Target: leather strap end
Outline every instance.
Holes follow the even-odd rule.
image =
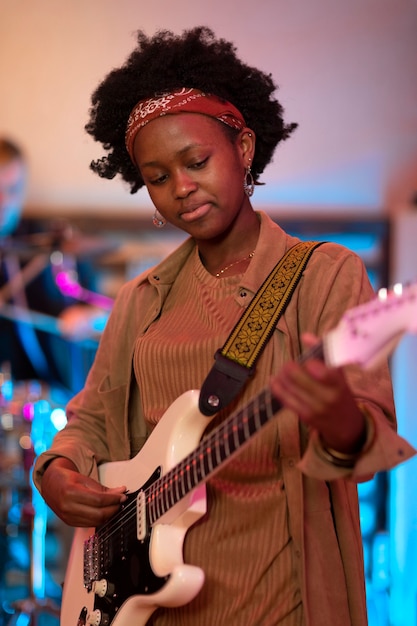
[[[229,404],[243,387],[248,379],[254,372],[254,368],[248,368],[226,357],[218,350],[215,355],[215,362],[204,382],[200,390],[199,403],[199,409],[202,414],[210,417]]]

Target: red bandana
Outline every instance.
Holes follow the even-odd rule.
[[[239,110],[229,102],[221,99],[216,96],[204,93],[199,90],[191,88],[183,88],[173,92],[167,93],[140,101],[133,109],[128,120],[125,139],[126,147],[133,162],[134,162],[133,149],[136,136],[140,129],[154,119],[169,114],[188,112],[204,114],[217,119],[231,127],[241,131],[246,125],[245,121]]]

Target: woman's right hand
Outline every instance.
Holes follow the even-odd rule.
[[[48,505],[62,521],[71,526],[84,527],[96,527],[102,524],[118,512],[122,503],[127,499],[125,492],[127,487],[108,488],[102,485],[97,481],[79,473],[75,465],[69,460],[65,458],[56,458],[49,463],[45,470],[42,480],[41,489],[42,495]]]

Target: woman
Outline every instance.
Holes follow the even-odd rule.
[[[137,47],[122,68],[112,71],[96,90],[87,130],[109,153],[91,165],[94,171],[107,179],[119,174],[131,186],[132,194],[145,184],[155,208],[154,223],[161,226],[166,220],[191,236],[181,247],[157,267],[128,283],[120,292],[83,391],[68,406],[69,423],[35,466],[35,480],[48,504],[68,525],[97,527],[116,514],[126,499],[125,484],[106,488],[97,481],[97,467],[105,462],[133,458],[173,401],[187,390],[200,388],[213,363],[213,354],[220,348],[268,273],[296,241],[264,214],[253,210],[250,197],[277,144],[289,137],[296,125],[285,125],[272,78],[238,60],[233,44],[216,38],[207,28],[195,28],[178,36],[166,31],[149,38],[140,31]],[[294,361],[302,352],[302,332],[319,336],[335,326],[345,310],[373,296],[361,259],[339,245],[325,244],[315,250],[285,312],[242,392],[209,423],[208,431],[234,411],[242,407],[271,380],[271,389],[285,409],[241,452],[208,481],[208,513],[186,533],[183,560],[202,568],[206,581],[197,595],[183,606],[158,608],[149,618],[150,624],[211,624],[360,625],[366,623],[363,564],[355,482],[411,457],[412,449],[396,435],[392,393],[386,364],[372,374],[329,367],[314,358],[303,365]]]

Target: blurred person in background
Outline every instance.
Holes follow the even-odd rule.
[[[57,383],[72,388],[71,359],[66,358],[73,342],[94,336],[95,320],[103,317],[103,311],[94,306],[78,302],[77,298],[61,289],[57,285],[52,256],[56,238],[56,248],[59,252],[61,232],[39,232],[39,225],[30,220],[22,220],[28,175],[28,165],[24,152],[15,142],[5,137],[0,138],[0,363],[9,371],[13,380],[39,379],[52,384]],[[83,279],[92,279],[91,266],[84,262]],[[80,265],[75,258],[78,270]]]
[[[21,571],[27,573],[32,555],[26,540],[35,516],[47,515],[42,506],[40,511],[33,505],[29,477],[34,451],[38,443],[42,446],[49,445],[54,431],[45,407],[64,406],[73,392],[83,384],[88,363],[93,357],[97,345],[96,336],[97,320],[106,317],[106,311],[76,298],[78,284],[70,281],[65,285],[64,269],[69,269],[68,274],[72,279],[79,275],[84,284],[94,280],[90,257],[79,254],[80,249],[88,250],[89,239],[77,236],[72,240],[64,239],[64,222],[22,219],[29,174],[26,155],[16,142],[6,137],[0,137],[0,552],[0,625],[9,621],[12,610],[10,606],[4,611],[4,600],[10,601],[16,591],[12,572]],[[43,428],[38,432],[25,411],[41,399]],[[59,534],[61,553],[66,553],[69,534],[65,526],[55,520],[54,528]],[[21,438],[30,434],[32,449],[20,444]],[[50,560],[59,558],[58,554],[44,549]],[[48,576],[48,591],[57,592]],[[53,224],[61,224],[60,231]]]

